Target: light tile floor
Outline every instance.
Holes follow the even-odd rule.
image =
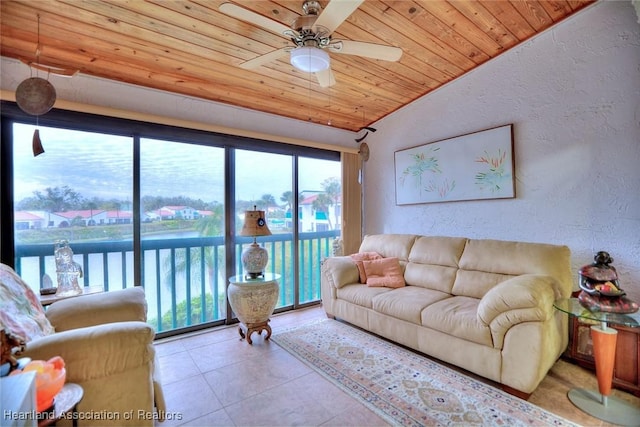
[[[193,426],[383,426],[388,424],[374,413],[271,341],[253,334],[253,346],[240,339],[237,324],[161,340],[156,343],[169,419],[156,425],[161,427],[178,425]],[[608,424],[582,413],[567,400],[566,392],[573,387],[596,388],[596,379],[592,372],[559,360],[528,401],[584,426],[607,426]],[[326,317],[321,306],[272,316],[270,324],[274,332]],[[615,390],[614,395],[625,399],[640,407],[640,398]]]

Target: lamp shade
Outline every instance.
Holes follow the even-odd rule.
[[[266,236],[272,234],[267,225],[265,217],[265,211],[257,210],[250,211],[245,211],[244,221],[242,229],[239,235],[246,236]]]
[[[328,69],[330,65],[330,61],[329,54],[325,51],[319,48],[311,46],[300,46],[291,51],[290,56],[290,61],[293,66],[302,71],[307,72],[319,72]]]
[[[254,237],[253,243],[245,248],[241,257],[243,268],[246,274],[246,279],[256,279],[264,276],[264,270],[268,262],[268,251],[258,245],[255,239],[256,236],[267,236],[272,234],[267,225],[265,217],[265,211],[256,210],[254,205],[254,211],[245,211],[245,215],[242,229],[239,235],[246,236],[250,236]]]

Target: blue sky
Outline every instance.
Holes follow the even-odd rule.
[[[14,128],[14,147],[15,197],[17,201],[33,196],[33,192],[48,187],[61,187],[66,185],[86,198],[97,197],[105,199],[117,198],[127,200],[132,198],[132,138],[92,133],[39,127],[40,137],[46,153],[33,158],[31,144],[35,126],[16,124]],[[184,196],[205,201],[223,201],[224,154],[222,149],[192,145],[178,145],[163,141],[146,139],[141,142],[142,195]],[[238,198],[244,200],[258,199],[264,194],[272,194],[279,203],[281,193],[291,190],[291,158],[288,156],[238,150],[236,154]],[[340,177],[340,163],[311,159],[300,159],[300,169],[304,176],[299,185],[301,190],[322,190],[321,183],[326,177]]]

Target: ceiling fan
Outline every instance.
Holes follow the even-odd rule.
[[[291,46],[281,48],[242,63],[240,67],[244,69],[254,69],[277,59],[289,52],[291,64],[301,71],[314,73],[321,87],[328,87],[335,84],[335,79],[330,67],[330,60],[328,52],[360,56],[389,61],[398,61],[404,52],[398,47],[365,42],[346,40],[332,40],[332,34],[360,5],[365,0],[331,0],[323,10],[318,0],[305,0],[302,6],[304,14],[298,17],[290,27],[262,15],[229,2],[221,4],[219,9],[222,13],[255,25],[288,38],[294,43],[295,47]]]

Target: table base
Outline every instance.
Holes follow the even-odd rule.
[[[568,396],[569,400],[577,407],[590,415],[602,420],[615,424],[626,426],[638,425],[638,420],[640,420],[640,408],[633,406],[628,402],[613,396],[608,396],[606,407],[602,402],[602,395],[598,392],[594,390],[580,389],[576,388],[569,391]]]
[[[251,337],[252,333],[256,332],[260,335],[264,329],[268,332],[265,337],[265,341],[269,339],[272,333],[272,330],[269,324],[269,319],[264,322],[243,324],[242,322],[238,329],[240,335],[242,339],[246,338],[248,344],[252,344],[252,340]]]

